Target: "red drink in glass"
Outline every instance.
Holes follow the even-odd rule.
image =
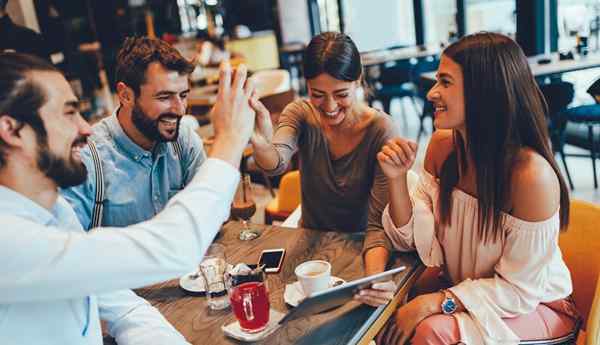
[[[249,333],[255,333],[264,330],[269,320],[269,315],[270,307],[267,290],[263,282],[249,282],[238,285],[232,288],[232,292],[230,296],[231,305],[234,313],[239,323],[242,330]]]

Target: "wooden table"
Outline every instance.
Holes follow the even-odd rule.
[[[239,241],[238,236],[241,229],[241,222],[229,222],[224,227],[216,241],[226,246],[227,262],[234,264],[241,262],[257,263],[261,250],[273,248],[286,248],[286,256],[280,273],[268,275],[269,296],[272,308],[285,313],[290,309],[283,300],[284,285],[295,281],[294,269],[298,264],[311,259],[321,259],[329,261],[332,265],[332,274],[348,281],[364,276],[361,254],[362,244],[362,236],[304,229],[293,229],[262,225],[252,225],[263,230],[261,237],[252,241]],[[288,322],[259,344],[367,344],[377,333],[405,295],[424,268],[415,253],[398,255],[392,259],[392,267],[406,265],[408,269],[394,276],[400,287],[395,299],[386,306],[374,308],[352,301],[334,310]],[[178,279],[136,290],[139,295],[147,300],[160,310],[167,319],[193,344],[240,344],[241,342],[224,336],[220,326],[234,322],[235,318],[231,310],[217,311],[209,311],[204,297],[189,297],[178,287]],[[105,344],[115,344],[110,340],[105,340]]]

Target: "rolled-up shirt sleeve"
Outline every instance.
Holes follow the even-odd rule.
[[[82,297],[127,288],[135,288],[177,277],[195,269],[223,222],[227,219],[234,192],[239,181],[239,172],[226,162],[211,158],[206,161],[188,186],[170,200],[165,209],[152,219],[126,228],[108,228],[94,229],[88,233],[66,232],[14,215],[0,215],[0,223],[3,230],[0,234],[0,256],[3,262],[0,277],[0,304],[30,301]]]

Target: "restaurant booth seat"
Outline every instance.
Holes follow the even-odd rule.
[[[573,285],[573,291],[572,296],[583,319],[583,326],[579,336],[577,344],[594,345],[600,345],[600,285],[598,281],[600,270],[600,206],[577,200],[572,200],[570,206],[570,223],[567,230],[559,235],[559,245],[565,262],[571,274]]]
[[[298,170],[294,170],[286,173],[282,178],[279,185],[279,190],[276,197],[270,201],[265,210],[265,224],[271,224],[274,220],[279,221],[284,221],[294,210],[301,203],[301,193],[300,174]]]

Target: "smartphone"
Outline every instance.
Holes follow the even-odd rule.
[[[259,260],[258,265],[265,265],[264,271],[267,273],[276,273],[280,271],[283,261],[285,254],[285,248],[279,248],[277,249],[273,249],[263,250],[260,256]]]

